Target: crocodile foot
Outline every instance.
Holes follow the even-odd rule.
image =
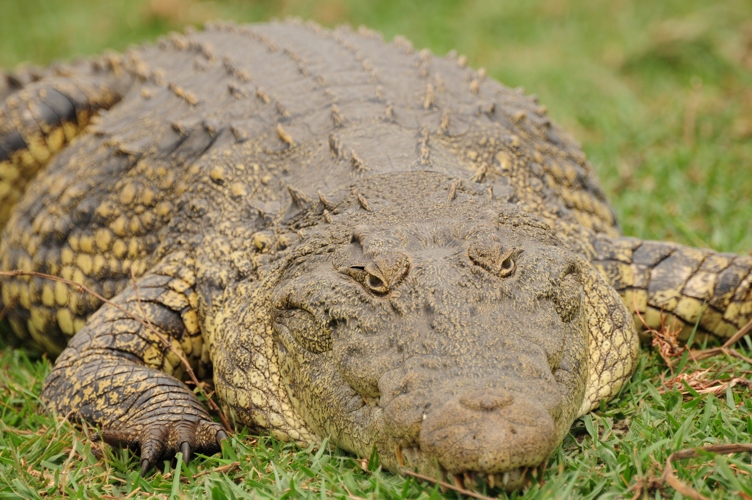
[[[183,461],[188,463],[194,453],[213,454],[221,450],[221,441],[229,437],[220,424],[204,420],[196,420],[183,417],[176,420],[155,420],[143,425],[139,425],[124,429],[103,429],[100,436],[104,442],[112,446],[123,447],[140,450],[141,464],[141,476],[144,477],[153,466],[161,459],[174,458],[178,452],[182,453]]]

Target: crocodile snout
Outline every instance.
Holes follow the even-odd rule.
[[[434,411],[427,413],[422,423],[419,440],[421,450],[438,461],[442,468],[453,473],[471,471],[492,474],[529,466],[536,466],[543,462],[552,452],[557,443],[556,428],[552,417],[544,405],[525,395],[499,389],[482,389],[453,397]]]
[[[438,467],[451,474],[476,473],[491,475],[517,471],[543,464],[552,453],[560,438],[555,421],[562,402],[561,397],[543,380],[528,380],[526,384],[499,374],[490,378],[447,377],[420,370],[411,370],[393,387],[382,381],[383,396],[390,398],[383,403],[386,429],[397,441],[399,465],[422,470]],[[520,482],[525,478],[517,473]]]

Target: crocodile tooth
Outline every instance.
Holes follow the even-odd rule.
[[[400,467],[404,467],[405,466],[404,457],[403,455],[401,446],[397,443],[395,446],[395,453],[396,459]]]
[[[508,471],[506,472],[504,472],[502,482],[503,486],[506,487],[509,481],[510,477],[510,475]]]
[[[447,473],[445,469],[441,468],[441,480],[442,484],[440,484],[440,488],[442,492],[442,493],[446,494],[448,490],[447,486],[446,486],[449,482],[449,480],[447,476]]]
[[[493,489],[494,488],[496,487],[496,478],[495,474],[490,474],[488,475],[487,476],[487,483],[489,487]]]
[[[451,481],[454,486],[464,489],[464,485],[462,476],[459,474],[451,474]]]

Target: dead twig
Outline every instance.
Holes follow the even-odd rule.
[[[352,493],[347,486],[344,486],[344,487],[348,494],[348,498],[349,498],[352,500],[367,500],[362,497],[356,496],[352,494]]]
[[[698,394],[713,394],[717,397],[721,397],[725,392],[727,388],[741,385],[752,389],[752,381],[743,377],[737,377],[725,380],[708,380],[706,377],[710,369],[700,370],[690,373],[681,373],[670,379],[663,381],[663,387],[658,392],[662,394],[674,389],[679,391],[685,398],[690,395],[690,391],[683,389],[686,385]]]
[[[137,494],[141,491],[141,487],[139,486],[131,492],[128,496],[124,497],[126,499],[134,497]]]
[[[649,491],[662,490],[665,488],[665,483],[659,478],[649,476],[638,479],[628,490],[636,493],[632,496],[631,500],[637,500]]]
[[[721,354],[724,354],[736,357],[752,364],[752,359],[743,355],[730,347],[752,331],[752,321],[750,321],[735,334],[731,337],[720,347],[701,350],[691,350],[690,354],[694,360],[700,360]]]
[[[201,476],[212,473],[226,474],[240,466],[240,462],[235,461],[235,462],[214,468],[215,469],[209,469],[199,472],[193,476],[194,479]]]
[[[667,325],[667,315],[661,314],[661,329],[657,330],[649,327],[636,306],[636,299],[634,299],[633,308],[644,327],[653,337],[652,346],[656,348],[670,370],[674,372],[674,359],[683,355],[687,350],[687,346],[679,346],[678,339],[681,328],[675,324],[673,328]],[[746,356],[730,347],[752,331],[752,321],[750,321],[725,342],[721,347],[712,348],[701,350],[689,350],[689,356],[694,361],[698,361],[722,354],[740,359],[752,365],[752,358]]]
[[[491,500],[491,498],[484,495],[467,490],[443,481],[432,478],[431,477],[416,473],[409,470],[404,469],[400,472],[406,475],[414,477],[418,479],[436,484],[444,488],[452,490],[466,496],[483,500]]]
[[[710,445],[699,448],[692,448],[681,450],[670,455],[668,459],[662,476],[662,480],[682,495],[693,500],[708,500],[704,496],[678,479],[673,470],[672,463],[678,460],[683,460],[700,456],[701,452],[706,453],[725,454],[745,452],[752,452],[752,444],[744,444],[739,443],[735,444]]]
[[[735,335],[730,338],[723,344],[722,348],[727,348],[734,344],[749,333],[752,329],[752,319],[747,324],[738,331]]]
[[[636,303],[636,297],[633,301],[633,308],[644,327],[652,336],[652,346],[657,349],[660,355],[672,373],[674,372],[674,359],[679,357],[687,350],[686,346],[679,346],[678,337],[682,329],[675,321],[672,327],[668,326],[667,321],[667,316],[661,310],[661,329],[657,330],[649,326],[638,309]]]

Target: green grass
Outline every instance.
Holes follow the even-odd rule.
[[[752,249],[752,29],[752,4],[745,0],[710,2],[699,0],[583,0],[347,1],[268,0],[203,2],[170,0],[28,0],[3,2],[0,18],[0,67],[10,67],[27,60],[42,64],[55,59],[96,53],[107,48],[122,49],[188,23],[216,17],[241,21],[257,21],[290,15],[313,18],[328,26],[344,22],[369,25],[390,37],[400,33],[440,54],[454,48],[509,86],[521,86],[538,95],[556,121],[580,140],[609,194],[626,234],[744,253]],[[271,497],[453,498],[429,484],[383,472],[341,452],[305,450],[242,432],[234,436],[222,455],[200,459],[142,480],[137,476],[137,459],[127,452],[92,446],[85,432],[42,414],[37,396],[50,364],[0,343],[0,498],[139,496]],[[634,486],[660,476],[669,454],[679,449],[715,443],[749,442],[752,431],[752,397],[739,385],[716,396],[698,396],[686,401],[677,391],[660,392],[664,379],[671,376],[657,353],[645,351],[631,383],[616,400],[578,421],[550,462],[543,484],[513,498],[629,498],[635,494]],[[752,495],[752,468],[749,454],[692,459],[674,464],[680,478],[710,498]],[[722,357],[702,362],[714,380],[749,375],[752,366],[740,360]],[[679,498],[672,488],[645,489],[645,498]],[[750,357],[752,342],[745,338],[740,349]],[[695,371],[699,365],[688,362],[684,371]]]

